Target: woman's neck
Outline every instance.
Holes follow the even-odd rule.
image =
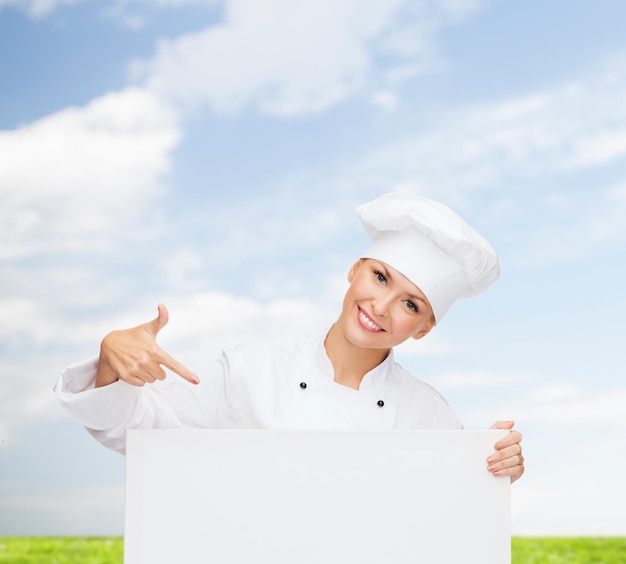
[[[389,355],[389,349],[367,349],[359,347],[347,340],[341,324],[341,317],[330,329],[324,342],[325,349],[333,367],[334,375],[334,381],[342,385],[358,390],[365,374],[380,364]]]

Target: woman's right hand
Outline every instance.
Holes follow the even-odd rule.
[[[146,382],[151,383],[157,380],[163,380],[166,376],[163,366],[167,368],[192,383],[198,384],[199,380],[196,375],[168,354],[156,344],[156,338],[160,330],[168,323],[169,317],[167,309],[164,305],[158,304],[158,317],[151,321],[130,329],[113,331],[102,340],[95,386],[100,387],[121,380],[136,386],[143,386]]]

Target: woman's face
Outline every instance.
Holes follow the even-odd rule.
[[[354,264],[348,275],[350,286],[343,301],[342,318],[346,338],[355,345],[364,348],[389,349],[411,338],[418,339],[427,334],[433,326],[433,312],[428,300],[418,287],[396,270],[385,263],[372,259],[363,259]]]

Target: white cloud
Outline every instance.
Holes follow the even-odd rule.
[[[199,7],[212,8],[222,3],[222,0],[112,0],[104,13],[108,17],[119,23],[123,26],[132,30],[141,30],[148,24],[151,16],[156,10],[165,9],[178,9],[189,6],[198,8]]]
[[[584,423],[593,424],[603,424],[622,425],[626,424],[626,413],[623,408],[626,403],[626,388],[617,388],[607,392],[590,394],[583,398],[576,397],[563,399],[544,404],[532,405],[520,409],[517,416],[520,420],[531,421],[555,425],[579,425]]]
[[[556,206],[554,196],[543,207],[545,219],[539,221],[533,215],[536,209],[530,208],[524,210],[527,220],[535,225],[525,236],[525,248],[521,249],[517,256],[512,257],[511,263],[521,267],[535,267],[555,262],[572,261],[580,261],[592,255],[596,249],[618,247],[626,242],[626,223],[622,220],[626,213],[626,199],[620,199],[613,186],[607,187],[600,185],[586,188],[577,194],[573,194],[570,198],[561,198]]]
[[[114,226],[120,226],[129,220],[158,194],[160,178],[170,169],[170,153],[177,144],[180,136],[176,113],[153,94],[137,89],[128,89],[97,98],[84,107],[66,109],[14,130],[0,132],[0,208],[7,219],[0,225],[0,257],[15,257],[44,252],[61,246],[67,249],[107,245],[103,237]]]
[[[182,256],[177,252],[173,254],[186,262],[187,273],[195,272],[201,264],[220,265],[221,270],[254,262],[255,266],[246,276],[250,293],[272,298],[268,282],[274,269],[284,277],[274,289],[274,295],[286,286],[284,273],[289,270],[289,258],[300,259],[310,253],[314,253],[317,259],[319,253],[324,253],[325,260],[331,260],[336,246],[352,227],[361,235],[353,204],[344,201],[340,194],[331,194],[320,203],[319,196],[320,190],[293,189],[300,183],[299,179],[290,178],[287,182],[278,182],[279,187],[240,199],[231,200],[190,210],[185,214],[184,225],[194,236],[185,235],[186,240],[182,245]],[[353,260],[357,258],[356,254],[349,257],[339,265],[343,281]],[[163,275],[172,278],[178,275],[167,270],[172,263],[169,259],[163,266]],[[189,246],[200,242],[199,246],[190,254]],[[345,217],[353,218],[353,222],[346,222]],[[318,270],[319,276],[323,274],[319,266]]]
[[[0,430],[5,441],[12,440],[24,425],[59,416],[60,412],[51,390],[57,372],[69,359],[58,351],[97,351],[99,340],[116,325],[98,318],[98,306],[113,299],[117,293],[127,291],[93,256],[104,249],[118,250],[131,241],[130,233],[137,230],[137,219],[150,210],[160,190],[162,177],[169,171],[171,152],[180,138],[177,113],[152,94],[138,89],[129,89],[97,98],[84,107],[66,109],[15,130],[0,132],[0,208],[3,220],[0,224],[0,257],[3,261],[0,277],[3,297],[0,301],[0,341],[10,352],[0,367],[0,396],[2,403]],[[75,251],[81,251],[80,258],[70,258]],[[91,316],[90,322],[80,320],[80,316]]]
[[[423,65],[427,64],[427,67],[433,68],[436,66],[434,61],[430,61],[427,63],[423,62],[422,65],[413,63],[401,64],[391,67],[384,73],[385,81],[388,85],[393,86],[399,84],[424,72],[426,69]]]
[[[397,171],[389,179],[397,185],[404,184],[427,187],[432,193],[444,191],[452,195],[464,192],[493,191],[512,175],[526,179],[545,174],[561,174],[572,169],[580,169],[611,163],[626,157],[626,111],[622,102],[626,94],[626,73],[617,71],[612,64],[609,71],[602,64],[596,73],[590,74],[583,80],[546,91],[494,104],[461,108],[439,116],[435,127],[373,151],[351,166],[347,173],[377,179],[382,175],[377,170]],[[524,191],[533,192],[533,186],[524,181]]]
[[[592,132],[587,135],[584,135],[574,140],[570,155],[564,158],[562,162],[562,167],[575,169],[584,168],[592,166],[606,164],[626,155],[626,131],[623,127],[616,130],[612,129],[608,129]]]
[[[612,467],[610,471],[602,464],[597,464],[597,471],[589,475],[589,465],[580,460],[570,461],[560,464],[557,457],[551,460],[547,456],[527,466],[527,473],[534,471],[549,474],[551,480],[534,480],[529,476],[525,476],[513,486],[511,491],[512,505],[512,531],[514,535],[547,536],[619,536],[624,534],[624,523],[626,519],[626,495],[619,469]],[[573,473],[560,469],[569,463],[580,470]],[[581,444],[579,452],[586,452],[585,447]],[[553,467],[560,468],[557,473]]]
[[[626,216],[626,200],[624,187],[626,183],[622,184],[621,193],[619,187],[611,187],[604,193],[599,194],[598,200],[599,204],[595,208],[586,223],[585,233],[591,245],[613,244],[623,242],[626,238],[626,223],[623,221]]]
[[[572,100],[570,89],[566,88],[542,95],[486,107],[460,110],[449,116],[432,131],[410,138],[366,156],[363,165],[396,169],[396,182],[449,188],[453,186],[456,192],[485,188],[489,189],[500,184],[505,176],[513,172],[529,176],[539,173],[560,171],[564,166],[581,168],[595,164],[599,160],[606,162],[626,156],[626,146],[622,145],[626,122],[619,119],[611,103],[618,93],[602,94],[603,85],[601,80],[596,91]],[[599,103],[603,97],[606,101],[604,115],[596,116],[597,121],[603,120],[610,131],[597,134],[589,129],[600,129],[602,124],[590,125],[585,118],[590,107]],[[583,148],[594,148],[595,154],[583,160],[579,157]],[[625,95],[626,81],[618,95]]]
[[[626,79],[625,66],[612,60],[575,81],[541,92],[494,104],[460,108],[437,116],[433,127],[371,151],[334,173],[328,184],[330,190],[344,190],[351,185],[360,195],[380,193],[381,184],[389,190],[411,190],[445,202],[454,207],[482,232],[499,229],[501,233],[514,230],[516,246],[507,257],[508,265],[537,266],[553,261],[581,259],[600,246],[622,244],[626,239],[626,224],[620,219],[626,212],[621,181],[615,178],[626,162]],[[594,174],[594,184],[590,186],[584,173]],[[471,214],[474,210],[480,210],[475,221]]]
[[[626,413],[623,408],[626,403],[626,388],[616,388],[611,390],[599,392],[588,392],[582,395],[574,387],[570,388],[559,387],[550,389],[539,389],[531,393],[529,398],[523,400],[514,405],[510,403],[507,408],[514,420],[524,422],[524,425],[536,424],[547,425],[553,428],[575,428],[582,425],[623,426],[626,422]],[[473,421],[489,420],[501,418],[500,409],[481,405],[479,412],[468,412],[467,419]]]
[[[454,20],[459,21],[466,17],[480,8],[482,4],[482,0],[439,0],[442,9]]]
[[[59,510],[69,507],[71,513],[83,512],[88,508],[110,509],[119,507],[123,501],[124,495],[123,486],[107,486],[97,487],[91,486],[89,487],[79,487],[54,494],[50,493],[45,496],[11,496],[0,501],[0,506],[7,508],[37,508],[47,510]]]
[[[0,439],[5,446],[14,443],[19,437],[22,431],[27,425],[34,426],[46,421],[55,419],[63,415],[61,409],[52,392],[52,387],[63,362],[68,362],[60,355],[49,354],[43,355],[38,349],[30,349],[29,355],[21,354],[18,359],[3,359],[0,363],[0,400],[2,407],[0,411]]]
[[[79,486],[72,488],[58,487],[33,495],[0,492],[0,528],[12,535],[38,535],[51,536],[66,535],[69,530],[75,535],[93,535],[95,530],[107,535],[119,535],[123,533],[124,499],[124,485],[113,485],[111,486]]]
[[[460,18],[476,8],[478,2],[407,2],[403,0],[385,0],[364,5],[356,0],[310,0],[294,3],[289,0],[261,0],[254,2],[231,0],[226,3],[224,23],[197,32],[159,43],[155,57],[148,61],[136,61],[132,66],[133,74],[150,88],[181,104],[194,107],[206,103],[218,112],[237,112],[253,106],[263,113],[286,116],[324,111],[366,88],[369,81],[376,81],[374,59],[379,53],[391,57],[390,69],[411,69],[411,75],[428,70],[439,60],[434,38],[440,27],[452,20]]]
[[[584,388],[578,384],[566,383],[568,384],[557,384],[536,389],[531,392],[527,397],[530,402],[552,402],[567,399],[579,397],[584,393]]]
[[[469,371],[465,372],[447,372],[439,375],[432,379],[432,384],[438,389],[442,391],[453,390],[486,389],[509,386],[533,381],[537,379],[537,375],[525,373],[508,373],[481,371]]]
[[[382,90],[377,92],[372,96],[372,100],[373,104],[377,106],[386,111],[390,112],[396,109],[398,102],[397,96],[394,91],[386,90]]]
[[[170,322],[160,336],[161,345],[177,353],[181,362],[202,366],[226,344],[247,339],[260,340],[272,340],[288,342],[294,339],[316,338],[324,333],[335,319],[336,312],[330,312],[307,300],[284,300],[258,301],[247,297],[213,292],[206,292],[185,296],[176,295],[164,299],[170,314]]]
[[[7,342],[14,344],[25,341],[40,342],[40,338],[42,334],[49,336],[56,331],[45,318],[42,312],[43,304],[36,300],[25,297],[0,298],[0,341]]]
[[[622,203],[626,202],[626,181],[621,183],[610,188],[607,192],[607,200],[618,203]]]
[[[400,359],[407,359],[408,363],[413,358],[418,358],[427,355],[443,355],[461,351],[464,346],[447,341],[437,332],[433,331],[426,337],[417,341],[411,339],[393,348],[397,357],[403,365],[405,361]]]
[[[445,25],[457,24],[480,7],[480,0],[382,0],[364,3],[357,0],[302,0],[296,4],[287,0],[225,0],[224,5],[225,21],[198,32],[186,34],[172,40],[160,40],[152,60],[138,60],[131,64],[131,74],[151,89],[185,107],[207,104],[217,112],[238,112],[251,107],[268,114],[286,116],[321,112],[357,94],[396,89],[404,80],[442,67],[444,63],[438,47],[438,34]],[[116,0],[106,8],[106,14],[131,28],[140,29],[145,25],[148,10],[188,6],[215,7],[219,0]],[[46,15],[65,4],[71,4],[81,0],[0,0],[0,6],[13,5],[36,17]],[[384,107],[389,108],[389,98],[386,94]]]

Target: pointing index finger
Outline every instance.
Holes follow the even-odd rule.
[[[159,363],[189,382],[197,385],[201,380],[195,374],[167,353],[161,349],[159,357]]]

